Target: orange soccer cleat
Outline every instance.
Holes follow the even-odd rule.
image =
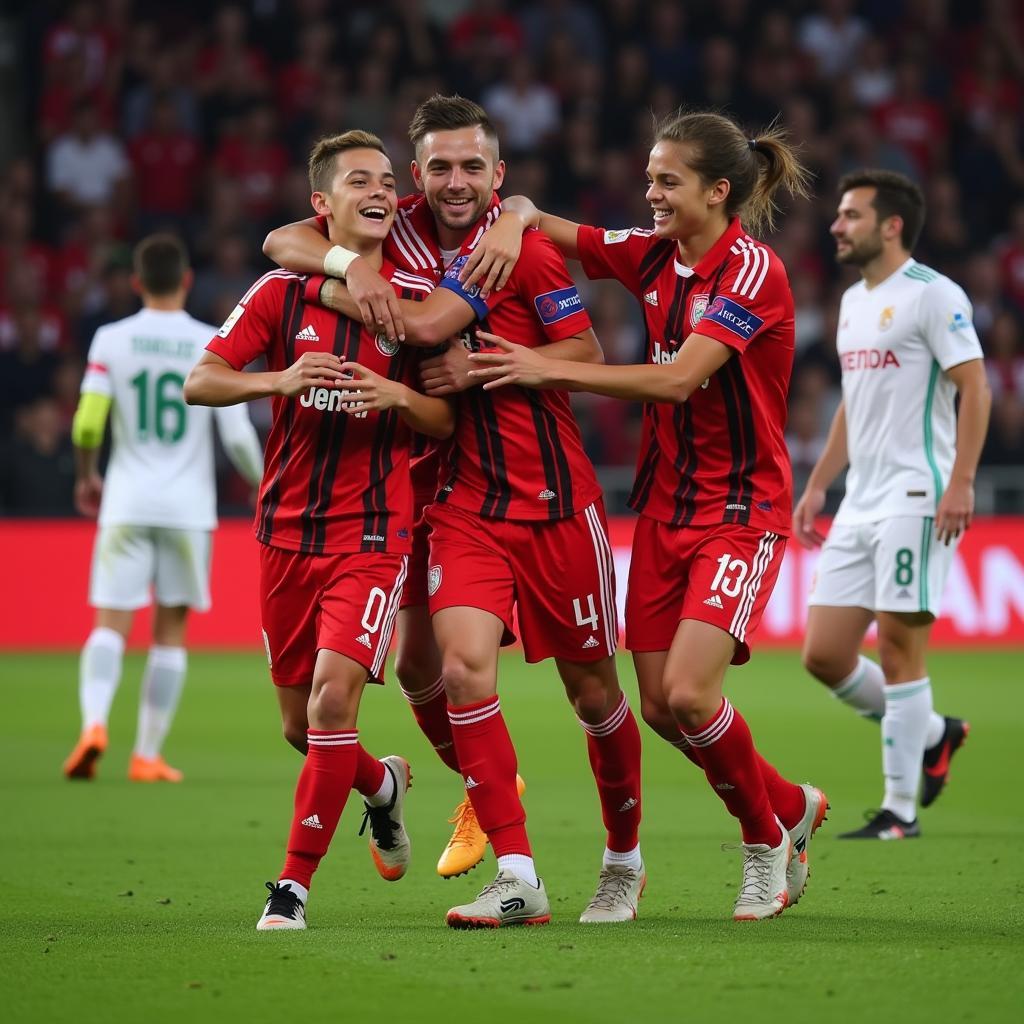
[[[129,781],[150,783],[157,782],[167,782],[178,783],[182,781],[184,777],[182,772],[168,765],[162,757],[148,758],[133,754],[129,765],[128,776]]]
[[[63,764],[63,773],[69,779],[91,780],[95,774],[95,765],[107,748],[108,736],[106,727],[100,724],[94,724],[84,729],[75,747]]]
[[[465,874],[475,868],[484,858],[488,841],[486,834],[480,826],[468,795],[456,808],[448,821],[454,824],[452,836],[443,851],[437,865],[437,873],[445,879]],[[516,778],[518,795],[522,796],[526,786],[524,781],[518,774]]]

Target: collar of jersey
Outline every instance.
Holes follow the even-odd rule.
[[[731,247],[738,238],[744,234],[739,217],[732,217],[725,231],[699,262],[692,268],[684,266],[678,259],[674,260],[676,273],[685,278],[696,276],[703,279],[711,277],[728,255]]]

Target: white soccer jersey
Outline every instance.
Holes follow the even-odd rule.
[[[845,292],[840,306],[837,348],[841,365],[849,460],[846,493],[835,522],[847,524],[866,523],[897,516],[934,516],[954,463],[956,434],[955,387],[943,371],[984,356],[972,322],[972,308],[963,290],[950,279],[911,259],[870,291],[861,280]]]
[[[213,419],[215,414],[221,438],[232,461],[249,481],[257,484],[262,471],[262,452],[244,405],[216,409],[186,406],[182,394],[184,380],[217,330],[182,311],[145,310],[99,329],[92,340],[81,391],[112,397],[112,448],[105,477],[99,519],[100,526],[131,525],[176,528],[186,530],[212,530],[216,525]]]

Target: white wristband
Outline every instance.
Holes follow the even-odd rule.
[[[323,268],[326,275],[344,280],[349,266],[360,255],[339,245],[334,245],[326,254],[323,261]]]

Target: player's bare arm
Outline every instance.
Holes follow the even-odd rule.
[[[526,196],[516,195],[502,201],[502,213],[494,224],[484,235],[471,254],[460,274],[460,280],[465,288],[481,282],[481,295],[485,298],[505,285],[517,262],[521,248],[523,234],[527,228],[538,228],[546,234],[566,258],[578,258],[577,236],[579,225],[569,220],[544,213]]]
[[[349,262],[342,277],[340,266],[332,256],[339,248],[321,233],[316,217],[272,229],[263,242],[263,254],[285,269],[304,274],[324,274],[344,281],[355,305],[354,318],[361,320],[366,328],[373,333],[383,331],[391,341],[403,339],[405,329],[399,301],[390,283],[378,274],[367,260],[358,256]]]
[[[539,350],[530,350],[494,335],[478,332],[482,341],[502,350],[498,353],[482,352],[469,357],[481,367],[472,374],[488,381],[484,386],[489,389],[511,384],[533,388],[584,391],[627,400],[675,404],[683,403],[728,360],[733,350],[714,339],[694,332],[687,337],[674,363],[662,365],[609,365],[575,362],[538,354]]]
[[[937,508],[935,526],[938,539],[948,545],[970,526],[974,510],[974,479],[988,427],[991,404],[991,395],[982,359],[974,359],[947,369],[946,374],[957,388],[959,395],[959,408],[957,422],[956,454],[949,482]]]
[[[827,489],[849,462],[847,444],[845,406],[841,400],[833,418],[825,446],[808,479],[804,492],[795,508],[793,520],[794,534],[798,541],[807,548],[817,547],[824,543],[825,537],[817,528],[815,524],[817,518],[824,509]]]
[[[453,408],[445,399],[429,397],[399,382],[375,373],[357,362],[344,362],[341,367],[343,374],[351,374],[351,380],[345,380],[345,390],[353,396],[353,400],[345,402],[342,408],[350,414],[394,409],[412,430],[439,439],[447,439],[454,432],[455,416]]]
[[[277,396],[294,397],[307,391],[311,387],[336,387],[345,382],[340,359],[332,353],[320,352],[306,352],[294,363],[283,371],[251,373],[234,369],[222,357],[207,351],[191,371],[185,382],[183,394],[188,405],[227,406],[262,398]]]
[[[98,515],[102,496],[103,480],[99,470],[100,451],[104,437],[106,424],[112,402],[108,395],[89,392],[82,392],[72,425],[72,439],[74,447],[75,476],[74,503],[80,514],[95,519]]]

